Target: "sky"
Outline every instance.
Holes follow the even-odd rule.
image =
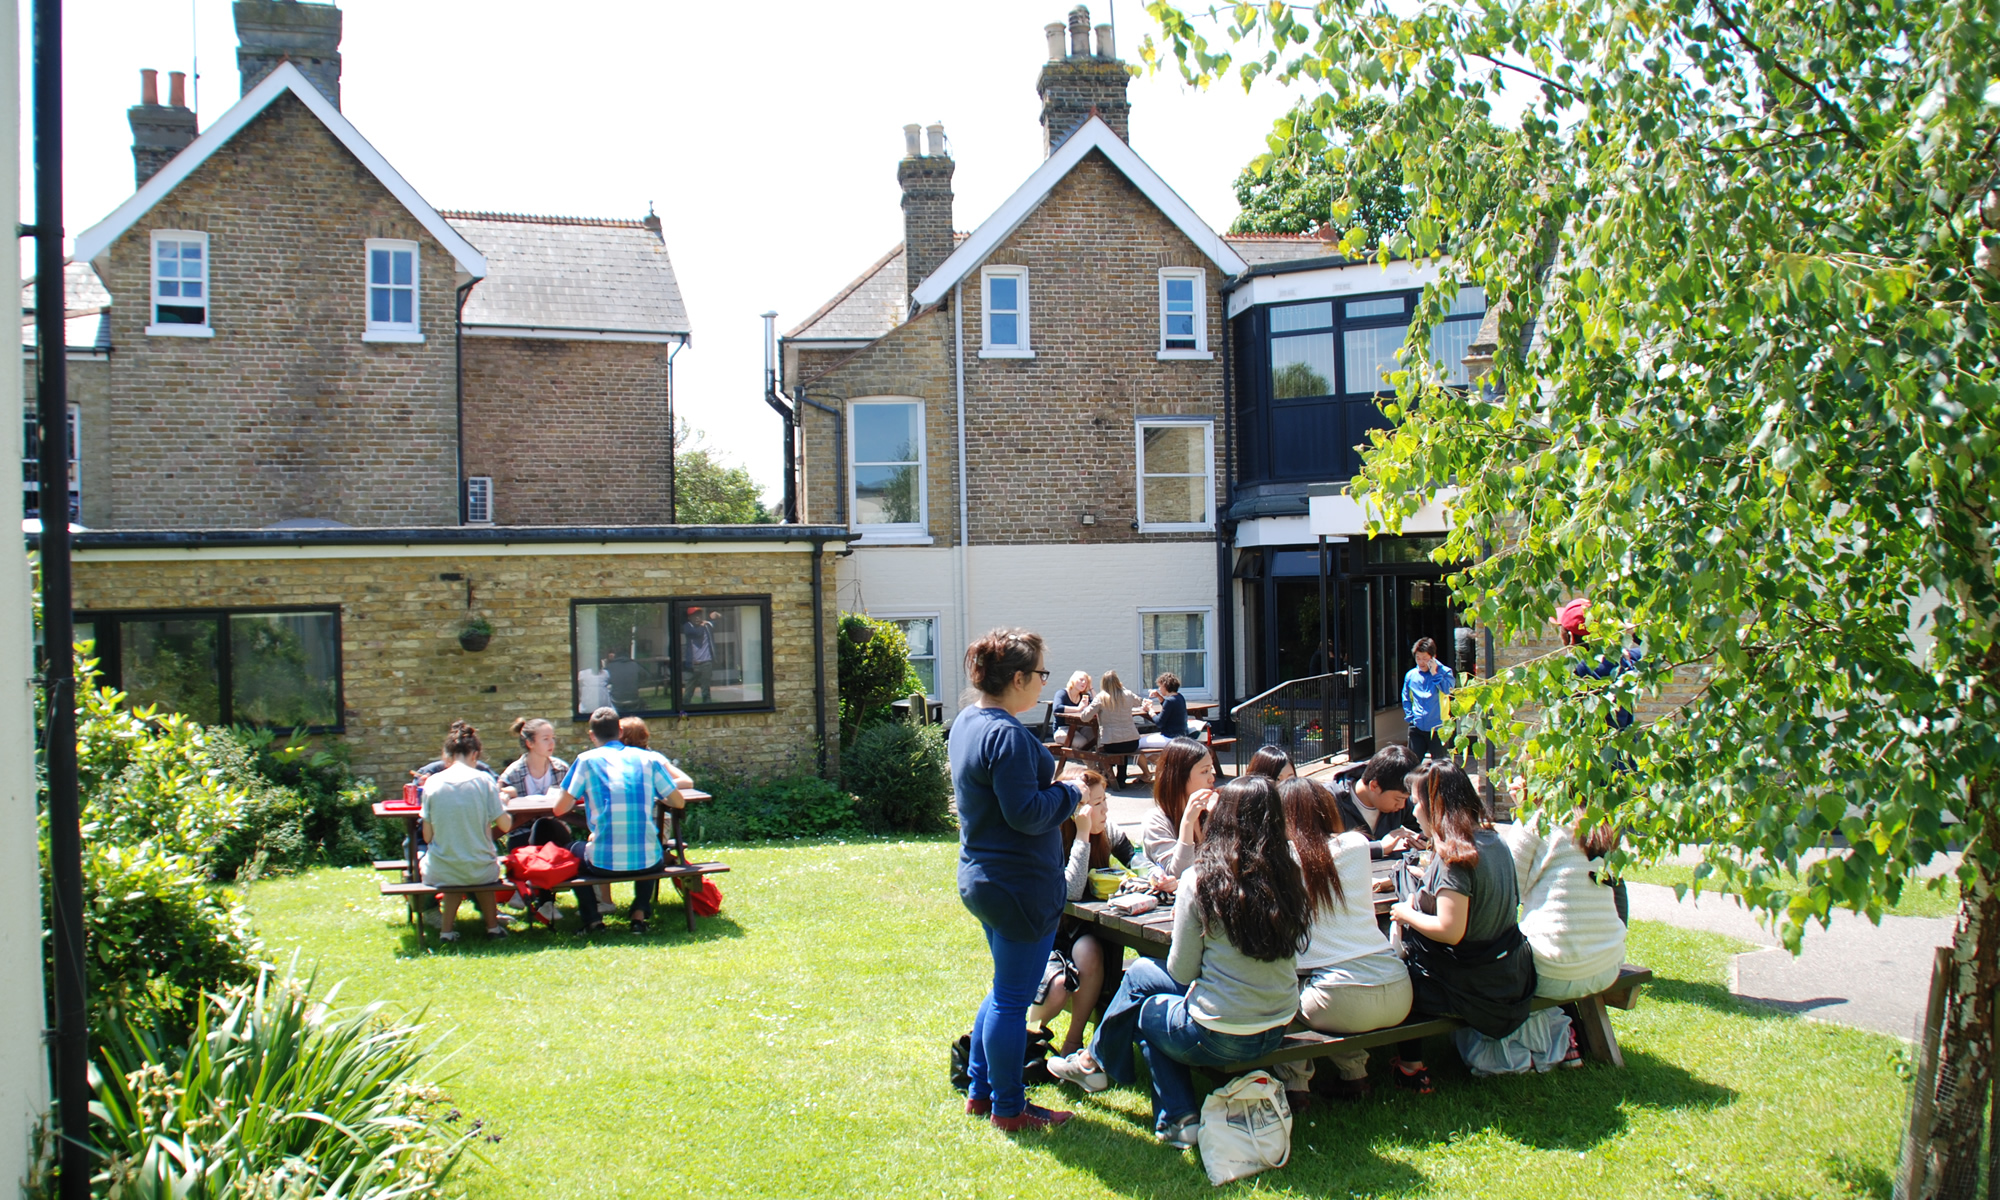
[[[1046,53],[1043,25],[1063,20],[1073,0],[987,0],[983,3],[828,3],[694,4],[676,0],[604,0],[561,6],[510,0],[345,0],[342,111],[436,208],[637,218],[656,205],[693,327],[693,344],[676,361],[676,410],[774,496],[781,477],[779,419],[762,402],[761,312],[776,309],[782,334],[902,239],[896,171],[906,123],[944,123],[955,160],[955,225],[972,230],[1042,161],[1035,78]],[[72,237],[110,212],[134,189],[127,108],[139,101],[139,69],[188,70],[198,64],[198,117],[204,129],[240,95],[230,0],[70,0],[65,5],[65,228]],[[1167,71],[1131,82],[1131,145],[1218,231],[1237,211],[1231,182],[1295,96],[1265,81],[1248,97],[1232,82],[1198,93]],[[1152,26],[1138,0],[1125,0],[1112,12],[1099,0],[1091,20],[1117,19],[1120,56],[1136,63],[1139,40]],[[32,219],[27,61],[23,58],[23,221]]]

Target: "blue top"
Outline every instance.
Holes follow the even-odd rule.
[[[1638,645],[1627,645],[1616,659],[1600,656],[1593,666],[1578,662],[1573,671],[1578,677],[1605,680],[1614,679],[1636,669],[1643,660],[1643,652]],[[1634,724],[1634,714],[1620,705],[1607,717],[1613,730],[1621,730]]]
[[[1451,669],[1439,659],[1433,672],[1427,674],[1417,667],[1411,668],[1405,677],[1402,692],[1402,704],[1406,722],[1410,727],[1428,732],[1437,730],[1442,724],[1442,697],[1453,689],[1455,678]]]
[[[962,901],[973,915],[1007,941],[1034,942],[1053,934],[1067,900],[1060,828],[1080,804],[1081,794],[1072,784],[1054,782],[1055,766],[1052,755],[1014,716],[997,707],[972,706],[956,715],[948,742],[961,837],[958,883]]]
[[[590,832],[589,865],[608,871],[635,871],[649,868],[661,862],[663,851],[652,820],[654,800],[673,792],[675,785],[666,759],[658,753],[613,740],[578,755],[563,782],[562,789],[585,804]]]
[[[1158,732],[1168,738],[1187,737],[1188,733],[1187,701],[1180,693],[1174,693],[1163,697],[1161,711],[1156,721]]]

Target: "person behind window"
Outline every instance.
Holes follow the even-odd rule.
[[[680,802],[679,789],[692,782],[661,755],[622,743],[618,711],[607,706],[592,712],[588,726],[593,748],[577,756],[556,795],[553,809],[559,817],[580,802],[585,805],[590,834],[588,841],[571,844],[583,870],[595,877],[636,877],[660,870],[664,853],[653,822],[654,799],[664,797],[669,804]],[[657,894],[658,879],[635,879],[635,898],[628,917],[634,933],[644,933]],[[583,933],[595,933],[605,928],[598,912],[597,894],[592,887],[575,888]]]
[[[1056,694],[1052,704],[1051,716],[1054,727],[1053,741],[1075,750],[1089,749],[1096,743],[1096,729],[1089,724],[1070,725],[1062,719],[1066,713],[1080,714],[1088,709],[1093,699],[1092,680],[1088,673],[1080,670],[1072,673],[1063,689]]]
[[[1123,947],[1100,940],[1088,925],[1065,915],[1059,925],[1057,938],[1044,979],[1045,992],[1029,1012],[1030,1022],[1044,1026],[1056,1014],[1067,1008],[1071,1017],[1056,1057],[1048,1061],[1050,1073],[1089,1092],[1104,1091],[1109,1081],[1083,1044],[1083,1034],[1108,981],[1114,990],[1122,977]],[[1114,862],[1128,866],[1137,857],[1137,849],[1123,831],[1110,823],[1104,776],[1088,769],[1080,774],[1086,812],[1064,823],[1061,830],[1066,854],[1065,881],[1068,900],[1074,902],[1088,899],[1091,871],[1109,868]]]
[[[1445,697],[1454,689],[1455,677],[1453,670],[1438,660],[1435,639],[1422,636],[1411,648],[1416,664],[1405,676],[1402,689],[1402,706],[1408,729],[1408,747],[1418,759],[1442,758],[1448,755],[1448,743],[1444,730]]]
[[[1313,918],[1309,943],[1297,958],[1301,1018],[1312,1030],[1332,1034],[1351,1034],[1392,1027],[1405,1020],[1413,1000],[1409,972],[1393,950],[1375,916],[1368,839],[1358,831],[1344,830],[1333,795],[1318,783],[1294,778],[1279,785],[1292,847],[1301,868]],[[1366,1049],[1329,1054],[1339,1073],[1338,1095],[1354,1100],[1369,1095]],[[1314,1063],[1308,1059],[1274,1068],[1294,1097],[1294,1115],[1308,1098]]]
[[[1200,1126],[1199,1099],[1189,1067],[1214,1069],[1256,1060],[1278,1048],[1299,1005],[1296,955],[1308,945],[1311,909],[1299,864],[1288,849],[1287,824],[1277,788],[1269,779],[1243,776],[1221,789],[1196,861],[1181,880],[1167,962],[1141,957],[1129,968],[1099,1027],[1091,1048],[1094,1059],[1112,1080],[1129,1085],[1135,1081],[1134,1047],[1143,1054],[1151,1075],[1155,1137],[1171,1146],[1193,1147]]]
[[[957,880],[962,903],[980,923],[993,962],[992,986],[977,1010],[971,1036],[967,1114],[985,1116],[1005,1132],[1060,1126],[1075,1114],[1029,1104],[1022,1078],[1026,1045],[1026,1017],[1049,960],[1066,901],[1060,826],[1077,815],[1084,793],[1075,783],[1056,780],[1053,756],[1015,715],[1035,706],[1047,680],[1041,636],[1025,630],[997,629],[970,644],[964,661],[977,698],[954,717],[948,743],[961,838]]]
[[[1260,746],[1241,774],[1267,777],[1279,784],[1294,778],[1296,773],[1287,753],[1276,745]]]
[[[1167,742],[1178,737],[1200,738],[1206,726],[1202,722],[1190,720],[1187,714],[1187,701],[1180,693],[1181,683],[1177,675],[1164,671],[1156,678],[1154,691],[1145,703],[1146,710],[1156,723],[1157,731],[1143,736],[1140,740],[1140,750],[1154,750],[1163,748]]]
[[[1545,1069],[1564,1059],[1568,1046],[1568,1021],[1555,1009],[1555,1018],[1529,1023],[1537,982],[1534,956],[1516,921],[1520,897],[1512,856],[1506,843],[1485,821],[1483,804],[1465,771],[1453,764],[1432,762],[1412,773],[1406,785],[1434,852],[1415,895],[1394,905],[1390,918],[1405,927],[1404,950],[1413,988],[1412,1013],[1423,1016],[1455,1015],[1467,1025],[1455,1039],[1462,1055],[1478,1074],[1502,1073],[1520,1050],[1521,1069]],[[1402,1042],[1391,1073],[1397,1085],[1422,1094],[1433,1089],[1418,1039]],[[1541,1044],[1531,1045],[1513,1035],[1521,1031]]]
[[[419,860],[420,880],[435,888],[455,888],[499,883],[500,865],[495,852],[494,836],[511,828],[494,779],[475,766],[482,746],[476,729],[463,721],[454,721],[444,741],[441,756],[444,768],[428,776],[423,785],[420,821],[426,848]],[[439,896],[441,938],[448,943],[460,940],[454,924],[465,893],[444,893]],[[494,890],[473,893],[489,938],[504,937]]]
[[[599,708],[612,705],[611,678],[608,666],[616,653],[608,651],[600,655],[597,667],[593,669],[588,667],[578,672],[578,713],[587,715]]]
[[[1115,670],[1106,670],[1101,675],[1101,688],[1088,708],[1078,715],[1087,721],[1095,717],[1098,729],[1099,753],[1114,756],[1129,756],[1139,750],[1139,738],[1133,713],[1142,705],[1141,698],[1125,688]],[[1113,770],[1117,787],[1124,788],[1126,780],[1126,765],[1121,757]]]
[[[1343,769],[1324,781],[1336,799],[1343,828],[1365,833],[1370,842],[1371,857],[1378,859],[1418,847],[1422,840],[1422,830],[1409,802],[1404,780],[1419,766],[1415,757],[1406,746],[1390,745],[1378,751],[1365,763]]]
[[[713,703],[712,690],[716,651],[713,620],[720,617],[720,613],[710,612],[701,606],[689,606],[686,612],[687,619],[682,628],[682,664],[686,674],[683,696],[683,707],[694,704],[695,692],[701,692],[701,704]]]
[[[1153,865],[1151,880],[1158,890],[1175,892],[1179,875],[1194,862],[1202,837],[1203,825],[1215,800],[1215,765],[1207,748],[1189,738],[1169,741],[1156,764],[1152,807],[1142,824],[1141,837],[1148,859]]]

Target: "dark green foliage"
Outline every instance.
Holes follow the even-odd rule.
[[[680,524],[712,525],[773,523],[783,515],[761,504],[761,489],[745,466],[728,464],[716,451],[700,445],[702,434],[683,421],[677,421],[675,432],[674,493],[675,519]]]
[[[1239,174],[1234,185],[1241,211],[1231,225],[1231,232],[1307,233],[1331,221],[1337,233],[1356,227],[1366,231],[1367,246],[1399,229],[1410,214],[1399,158],[1384,158],[1366,168],[1356,169],[1348,160],[1346,140],[1379,121],[1389,105],[1378,98],[1334,116],[1332,136],[1314,123],[1312,101],[1301,101],[1290,114],[1278,121],[1270,138],[1271,152],[1258,157]],[[1336,200],[1346,203],[1346,216],[1336,222],[1333,211]]]
[[[713,794],[712,802],[690,808],[685,825],[691,842],[706,842],[824,835],[855,828],[856,799],[835,783],[804,773],[753,782],[702,772],[703,788]]]
[[[149,840],[127,846],[97,839],[86,833],[83,859],[86,944],[89,950],[90,1022],[93,1037],[128,1020],[155,1027],[170,1037],[184,1036],[199,1012],[203,994],[252,979],[260,949],[239,898],[232,890],[209,886],[188,856],[172,853]]]
[[[850,744],[861,728],[892,718],[891,703],[923,691],[923,684],[909,665],[907,641],[901,629],[891,622],[874,620],[859,613],[844,613],[840,619],[837,649],[841,744]]]
[[[954,828],[948,754],[941,727],[893,721],[872,726],[860,733],[843,755],[843,783],[856,794],[863,822],[873,831],[936,832]]]

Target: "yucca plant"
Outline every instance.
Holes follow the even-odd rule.
[[[421,1027],[384,1019],[377,1004],[335,1011],[336,986],[323,1001],[312,998],[312,981],[265,971],[255,983],[211,999],[186,1046],[170,1046],[131,1025],[101,1048],[92,1110],[103,1161],[93,1191],[116,1200],[265,1200],[280,1197],[341,1197],[345,1200],[400,1200],[438,1196],[471,1142],[482,1135],[480,1121],[457,1130],[458,1113],[422,1071],[434,1046],[420,1044]]]

